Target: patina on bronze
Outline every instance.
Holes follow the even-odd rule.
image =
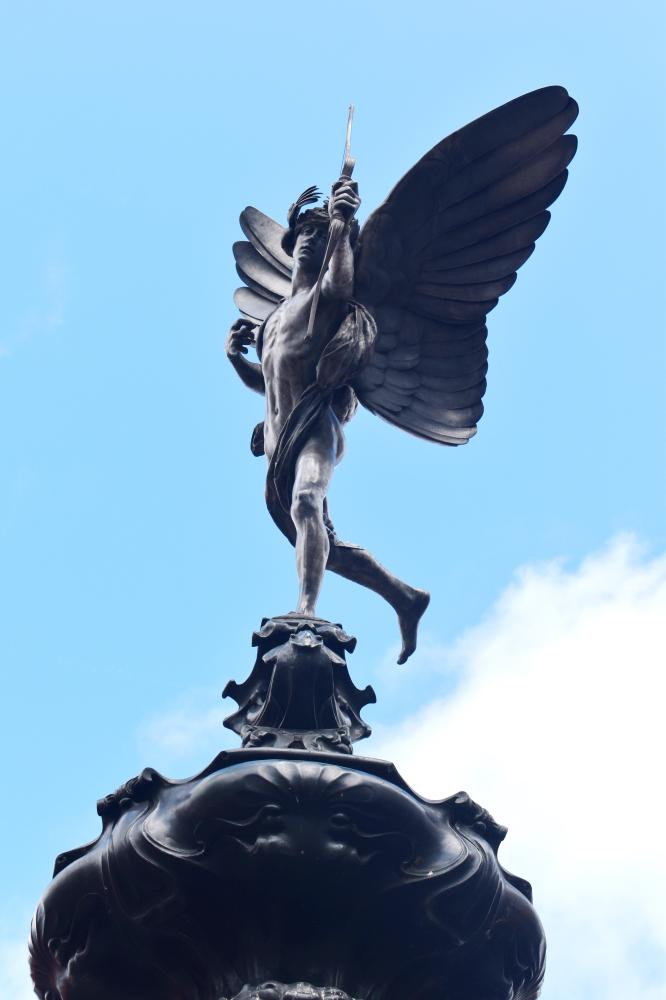
[[[326,496],[334,466],[343,452],[343,428],[359,402],[404,430],[443,444],[464,444],[477,430],[486,374],[485,316],[513,281],[549,221],[548,205],[562,192],[576,140],[565,133],[578,112],[565,90],[552,86],[517,99],[445,139],[416,164],[360,231],[354,217],[360,202],[349,164],[322,208],[312,187],[294,201],[286,229],[251,207],[240,216],[248,241],[234,245],[237,267],[246,284],[235,297],[245,317],[233,325],[227,354],[246,385],[266,395],[266,416],[253,435],[253,452],[268,456],[267,502],[271,515],[296,548],[301,592],[297,611],[264,620],[252,639],[257,655],[247,679],[224,688],[238,705],[225,724],[240,736],[243,748],[221,753],[195,777],[175,782],[149,767],[97,803],[103,831],[94,842],[61,854],[33,921],[30,944],[32,977],[40,1000],[489,1000],[535,1000],[544,974],[545,939],[526,881],[504,870],[496,855],[507,831],[463,791],[436,802],[419,797],[388,762],[353,756],[353,745],[371,732],[360,712],[375,699],[373,688],[357,689],[346,666],[357,641],[336,624],[316,618],[316,602],[326,566],[380,593],[398,612],[403,640],[401,661],[411,654],[428,595],[396,579],[363,549],[338,540],[328,516]],[[259,364],[244,358],[250,343],[257,348]]]
[[[239,219],[247,240],[233,245],[238,273],[246,284],[234,296],[243,317],[232,324],[227,343],[227,355],[244,384],[266,396],[265,418],[253,435],[253,451],[268,458],[267,504],[274,521],[295,547],[300,590],[296,616],[314,618],[325,567],[375,591],[390,603],[398,615],[402,640],[400,664],[415,650],[418,624],[428,604],[428,594],[397,579],[366,550],[338,539],[329,516],[326,496],[333,472],[344,451],[343,427],[353,415],[358,402],[400,428],[439,444],[464,445],[476,432],[487,382],[486,316],[512,284],[551,219],[547,209],[566,185],[567,167],[576,150],[576,137],[565,134],[577,116],[577,104],[562,87],[548,87],[520,97],[457,131],[435,146],[407,173],[360,230],[354,218],[360,204],[357,184],[351,180],[351,156],[324,207],[302,210],[317,200],[316,188],[308,188],[290,209],[287,229],[254,208],[246,208]],[[316,296],[332,225],[340,228],[334,244]],[[259,364],[244,357],[250,345],[256,349]]]
[[[176,782],[149,768],[97,804],[104,828],[96,842],[59,856],[55,875],[36,911],[31,937],[32,969],[39,997],[49,1000],[307,1000],[336,997],[335,989],[355,1000],[534,1000],[544,972],[544,934],[531,902],[530,884],[502,868],[496,854],[507,831],[463,791],[440,801],[428,801],[411,790],[391,763],[337,753],[260,747],[223,752],[196,777]]]
[[[286,984],[268,981],[253,987],[246,985],[243,989],[233,1000],[355,1000],[340,989],[328,987],[318,988],[306,983],[301,982]]]

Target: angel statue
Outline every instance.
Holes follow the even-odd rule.
[[[391,604],[398,616],[402,642],[398,663],[404,663],[416,647],[417,627],[430,599],[428,593],[400,581],[363,548],[338,539],[329,515],[326,495],[335,466],[344,454],[344,428],[359,403],[403,430],[443,445],[463,445],[475,434],[486,384],[487,358],[485,317],[511,285],[551,219],[547,208],[562,192],[576,147],[576,136],[565,134],[577,116],[578,106],[563,87],[550,86],[519,97],[446,137],[414,165],[360,229],[355,217],[360,201],[348,144],[341,178],[333,185],[329,201],[314,208],[321,195],[311,186],[290,207],[286,228],[251,206],[242,211],[240,223],[247,240],[233,245],[238,273],[246,285],[234,293],[242,317],[231,326],[225,351],[244,385],[266,396],[265,418],[253,432],[252,451],[268,460],[266,499],[270,515],[295,548],[300,594],[295,616],[314,619],[325,568],[374,590]],[[244,357],[252,344],[259,360],[256,364]]]

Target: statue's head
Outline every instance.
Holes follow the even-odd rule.
[[[318,274],[323,263],[327,242],[329,226],[329,218],[326,206],[302,213],[293,229],[288,229],[283,240],[283,249],[293,257],[295,265],[306,271],[311,271]]]
[[[322,195],[315,186],[306,189],[291,206],[288,213],[288,226],[282,238],[281,244],[284,251],[306,270],[319,270],[323,261],[327,239],[330,220],[327,200],[322,205],[302,211],[305,206],[315,204]],[[351,228],[350,234],[353,246],[358,236],[359,226],[355,219]]]

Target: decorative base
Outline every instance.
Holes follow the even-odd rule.
[[[368,686],[362,691],[355,687],[349,675],[345,654],[352,653],[356,645],[356,639],[346,634],[341,626],[320,619],[306,618],[293,614],[263,620],[261,629],[253,634],[252,644],[257,647],[257,657],[249,678],[242,685],[230,680],[222,695],[232,697],[240,708],[225,720],[225,725],[241,736],[243,747],[261,746],[352,753],[352,743],[370,735],[371,729],[359,716],[364,705],[376,702],[375,692]]]
[[[495,853],[506,831],[463,793],[437,803],[422,799],[407,786],[390,763],[346,755],[271,748],[230,751],[219,755],[200,775],[186,781],[169,781],[150,768],[98,804],[104,827],[98,841],[58,858],[55,876],[35,914],[31,944],[32,974],[41,1000],[197,1000],[305,1000],[355,997],[364,1000],[533,1000],[543,974],[544,938],[530,899],[530,885],[502,870]]]
[[[333,623],[290,615],[264,621],[252,640],[258,651],[251,674],[243,684],[229,683],[225,690],[240,706],[225,724],[242,736],[244,749],[221,753],[199,776],[173,782],[149,768],[97,804],[104,828],[96,842],[58,856],[53,879],[35,913],[31,938],[31,971],[41,1000],[378,1000],[535,1000],[543,974],[544,938],[527,883],[502,870],[496,853],[506,831],[463,792],[440,802],[425,801],[408,787],[391,763],[351,756],[352,743],[370,733],[359,712],[376,697],[370,687],[359,691],[351,681],[345,661],[356,641]]]
[[[310,984],[301,982],[289,984],[283,984],[272,982],[267,982],[254,987],[245,986],[242,991],[232,1000],[355,1000],[341,990],[334,987],[314,987]]]
[[[274,728],[263,726],[248,726],[241,728],[242,745],[244,748],[261,747],[271,747],[283,749],[302,749],[316,752],[353,753],[348,727],[342,727],[336,730],[321,730],[317,731],[297,730],[290,731],[280,728]]]

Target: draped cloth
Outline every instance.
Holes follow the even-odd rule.
[[[305,390],[283,427],[278,439],[274,453],[268,467],[266,486],[266,503],[273,520],[290,542],[295,545],[296,531],[290,513],[297,461],[301,451],[332,401],[333,390],[322,391],[316,383]]]
[[[278,527],[293,545],[296,540],[296,530],[290,512],[298,457],[328,408],[332,408],[341,424],[352,416],[356,405],[355,396],[348,383],[366,363],[374,347],[377,330],[375,320],[365,307],[353,301],[349,303],[349,310],[336,333],[326,346],[317,365],[316,381],[305,389],[282,428],[267,472],[266,491],[266,503],[271,516]],[[324,516],[332,549],[357,548],[337,539],[330,520]]]

